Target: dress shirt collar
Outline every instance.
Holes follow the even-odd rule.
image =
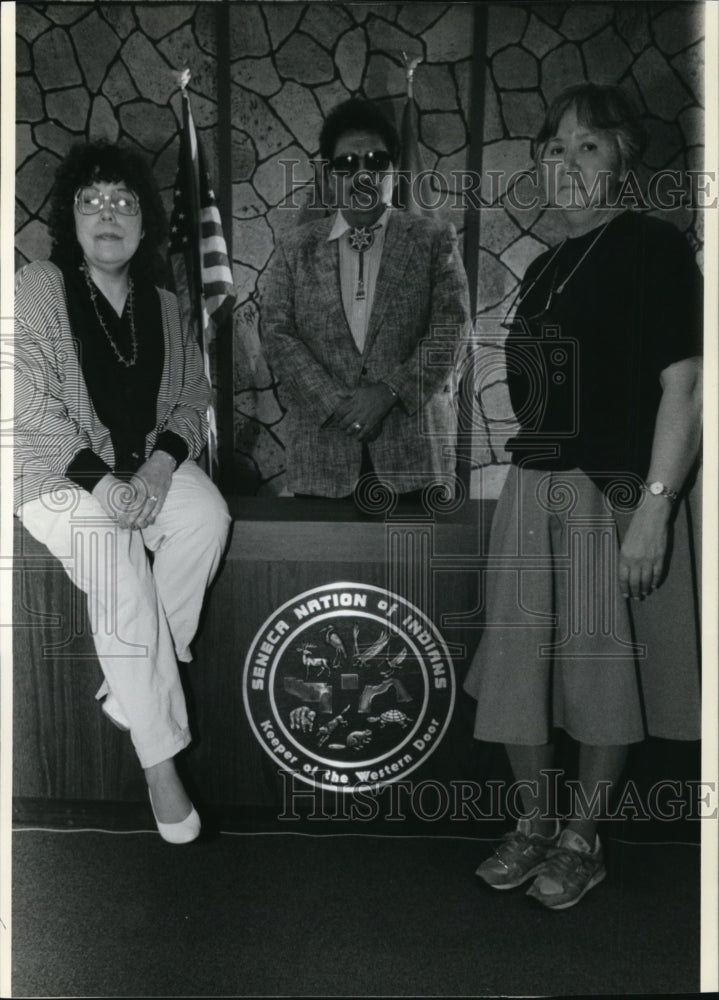
[[[340,211],[337,211],[332,228],[328,237],[328,242],[339,239],[345,233],[349,231],[353,228],[346,220]],[[386,206],[384,211],[372,228],[384,228],[387,223],[392,206]]]

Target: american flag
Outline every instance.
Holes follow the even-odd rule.
[[[215,338],[217,328],[231,314],[234,301],[233,280],[221,220],[193,120],[188,93],[183,86],[182,95],[183,121],[170,227],[169,253],[175,288],[183,318],[190,328],[194,328],[200,345],[209,382],[213,385],[210,357],[210,346]],[[207,452],[207,472],[217,478],[217,444],[216,407],[211,403],[208,413],[209,433]]]
[[[406,66],[407,91],[402,113],[399,175],[395,195],[395,204],[415,215],[429,215],[429,210],[421,204],[422,191],[426,191],[426,180],[418,188],[414,187],[415,179],[421,175],[424,169],[424,164],[419,145],[419,114],[413,91],[414,72],[422,57],[416,54],[401,52]]]
[[[413,190],[413,181],[422,171],[424,167],[418,141],[418,111],[414,96],[407,95],[403,109],[401,132],[401,147],[399,168],[400,172],[397,187],[397,205],[416,215],[426,214],[426,210],[422,206],[416,196],[419,192]]]

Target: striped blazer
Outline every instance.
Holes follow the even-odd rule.
[[[288,488],[294,492],[333,497],[349,495],[358,481],[361,463],[361,444],[333,425],[327,425],[342,393],[369,382],[383,381],[400,397],[383,421],[379,435],[368,446],[375,471],[401,494],[435,481],[446,481],[454,474],[457,424],[455,364],[462,339],[469,331],[469,302],[467,282],[453,226],[393,210],[389,217],[364,351],[360,353],[352,336],[342,304],[337,241],[327,242],[334,217],[306,223],[288,234],[277,247],[263,285],[262,335],[267,358],[280,383],[280,393],[287,407],[286,459]]]
[[[108,429],[101,423],[92,404],[82,372],[68,316],[64,282],[60,269],[48,261],[38,261],[21,268],[16,277],[14,367],[15,378],[14,469],[14,509],[46,493],[56,493],[59,503],[75,485],[64,476],[66,470],[79,451],[89,448],[113,468],[114,451]],[[164,338],[164,361],[157,401],[157,425],[146,437],[146,454],[150,452],[160,431],[170,430],[181,436],[188,445],[190,458],[197,457],[205,444],[207,433],[207,411],[210,395],[199,348],[193,336],[184,334],[175,295],[159,288]]]

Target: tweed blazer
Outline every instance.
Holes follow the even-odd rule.
[[[413,490],[435,480],[447,480],[454,472],[457,422],[455,402],[456,360],[462,338],[468,332],[469,308],[467,282],[453,226],[393,210],[389,218],[364,350],[360,353],[352,336],[342,304],[337,241],[327,242],[333,221],[331,217],[301,225],[278,243],[264,286],[262,322],[263,341],[268,362],[278,378],[281,397],[288,409],[286,442],[287,486],[294,492],[333,497],[349,495],[357,483],[361,463],[361,443],[327,423],[339,401],[339,394],[368,382],[384,381],[400,398],[387,415],[377,438],[368,444],[375,471],[399,492]]]
[[[74,485],[64,474],[78,452],[88,447],[113,468],[114,454],[110,433],[98,418],[85,383],[68,315],[64,281],[60,270],[48,261],[39,261],[23,267],[16,276],[15,299],[15,343],[14,506],[16,511],[22,504],[48,493],[57,493],[58,503]],[[157,425],[146,437],[146,454],[150,452],[160,431],[170,430],[181,436],[188,445],[190,458],[197,457],[205,444],[207,432],[207,412],[210,396],[198,345],[193,336],[184,334],[175,295],[159,288],[164,339],[164,363],[157,400]]]

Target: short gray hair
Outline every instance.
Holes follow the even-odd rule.
[[[575,110],[578,121],[592,128],[611,132],[615,136],[625,168],[629,169],[637,166],[645,141],[645,133],[640,120],[640,115],[631,99],[620,87],[611,85],[600,85],[586,82],[566,88],[552,102],[547,111],[544,122],[534,142],[533,153],[535,161],[540,158],[547,142],[556,134],[562,117],[571,107]]]

